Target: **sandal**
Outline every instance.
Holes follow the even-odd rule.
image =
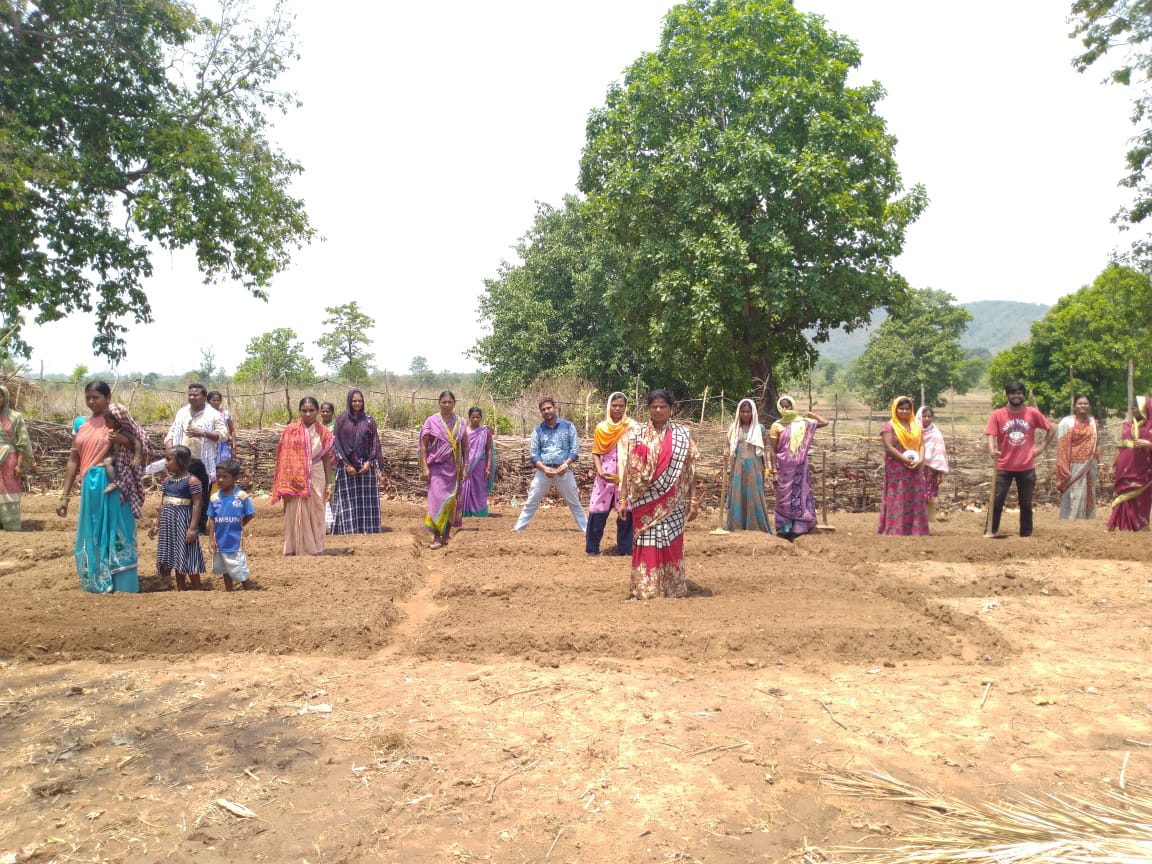
[[[429,548],[432,550],[437,550],[443,547],[443,544],[441,540],[437,539],[432,542]]]

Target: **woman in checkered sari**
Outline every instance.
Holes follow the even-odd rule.
[[[687,523],[698,515],[694,473],[697,450],[687,428],[670,421],[673,398],[667,390],[653,390],[647,398],[649,420],[629,439],[627,466],[622,474],[617,509],[622,519],[630,506],[634,527],[630,599],[645,600],[657,597],[685,597],[687,590],[683,560],[683,536]]]
[[[332,533],[336,535],[381,533],[381,524],[379,490],[377,473],[383,462],[376,422],[366,413],[363,393],[357,389],[348,392],[346,411],[339,415],[335,423],[335,450],[337,461],[333,499],[334,525]]]

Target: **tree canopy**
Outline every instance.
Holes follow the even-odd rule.
[[[374,319],[361,311],[356,300],[346,304],[325,309],[329,316],[323,322],[327,332],[316,341],[317,346],[324,350],[322,361],[347,381],[359,382],[367,379],[375,355],[368,350],[370,343],[365,333],[375,326]]]
[[[855,388],[863,400],[876,407],[884,407],[899,395],[911,395],[919,402],[919,393],[924,391],[924,405],[937,406],[942,405],[941,394],[954,384],[958,393],[967,392],[968,378],[965,374],[965,352],[960,343],[972,314],[955,303],[954,297],[947,292],[925,289],[911,291],[904,302],[886,319],[871,337],[864,352],[854,363],[852,373]]]
[[[1033,323],[1031,339],[995,356],[989,369],[989,379],[995,393],[1001,393],[1005,384],[1016,379],[1031,387],[1042,410],[1059,413],[1069,407],[1071,389],[1099,400],[1104,407],[1119,411],[1127,411],[1127,361],[1134,360],[1136,392],[1145,394],[1152,385],[1152,350],[1141,325],[1152,318],[1152,282],[1147,275],[1125,266],[1110,265],[1089,285],[1061,298],[1045,317]]]
[[[576,196],[566,196],[560,209],[539,203],[533,225],[516,246],[519,263],[502,262],[497,277],[485,280],[485,293],[481,296],[479,314],[492,332],[478,340],[471,354],[490,369],[490,383],[499,393],[515,392],[541,376],[571,373],[611,390],[639,373],[648,381],[657,378],[645,356],[624,346],[625,327],[610,310],[605,298],[618,278],[615,248],[607,238],[594,236],[589,227],[583,202]]]
[[[221,0],[220,14],[209,20],[184,0],[31,0],[6,4],[0,22],[0,242],[0,319],[18,332],[28,311],[39,324],[82,311],[96,314],[95,352],[115,362],[125,356],[124,319],[147,323],[152,314],[142,281],[151,275],[154,249],[192,249],[206,281],[235,280],[261,298],[274,275],[288,265],[290,252],[314,236],[301,200],[288,193],[291,179],[303,169],[268,142],[266,111],[286,111],[298,104],[292,94],[275,90],[275,81],[295,55],[290,19],[279,4],[268,21],[258,27],[245,18],[242,0]],[[27,356],[27,344],[15,341],[15,350]]]
[[[1145,0],[1075,0],[1072,5],[1073,37],[1080,39],[1085,50],[1073,60],[1075,67],[1082,72],[1108,58],[1120,57],[1108,76],[1110,82],[1132,88],[1134,106],[1132,121],[1138,129],[1126,155],[1127,174],[1120,184],[1134,190],[1133,204],[1117,213],[1116,221],[1136,225],[1143,223],[1152,213],[1152,184],[1147,175],[1152,163],[1152,4]],[[1152,238],[1146,237],[1133,242],[1132,261],[1147,270],[1152,264]]]
[[[590,113],[579,176],[593,233],[613,245],[619,273],[603,287],[608,305],[621,325],[625,345],[691,388],[715,387],[743,393],[758,385],[767,401],[773,398],[778,377],[806,367],[812,349],[803,332],[813,327],[817,343],[837,327],[863,325],[873,309],[898,303],[907,286],[891,264],[903,247],[905,231],[927,205],[923,188],[904,189],[894,155],[895,141],[874,108],[885,93],[879,83],[848,87],[847,73],[860,64],[860,53],[852,40],[826,29],[821,17],[799,13],[788,0],[694,0],[669,10],[658,50],[641,56],[627,70],[623,84],[610,86],[604,106]]]
[[[251,339],[247,346],[245,360],[238,366],[234,377],[237,382],[258,382],[264,387],[270,382],[284,382],[297,383],[314,380],[316,376],[314,368],[304,351],[303,343],[297,340],[297,334],[291,328],[277,328]]]

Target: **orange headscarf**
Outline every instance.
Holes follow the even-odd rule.
[[[899,402],[907,400],[914,405],[910,397],[900,396],[893,400],[891,406],[891,425],[902,449],[906,451],[911,450],[919,452],[922,441],[922,431],[919,423],[914,419],[910,420],[909,426],[905,427],[897,417],[897,406]]]
[[[320,452],[313,456],[309,430],[300,419],[296,419],[285,428],[281,436],[277,451],[272,491],[271,503],[276,504],[282,497],[309,497],[311,488],[311,468],[314,463],[324,458],[334,446],[334,435],[320,421],[313,424],[320,437]]]

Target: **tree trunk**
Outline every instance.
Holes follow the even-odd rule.
[[[752,372],[755,391],[754,396],[759,404],[759,412],[761,417],[776,417],[776,403],[779,396],[770,357],[761,354],[754,359]]]

